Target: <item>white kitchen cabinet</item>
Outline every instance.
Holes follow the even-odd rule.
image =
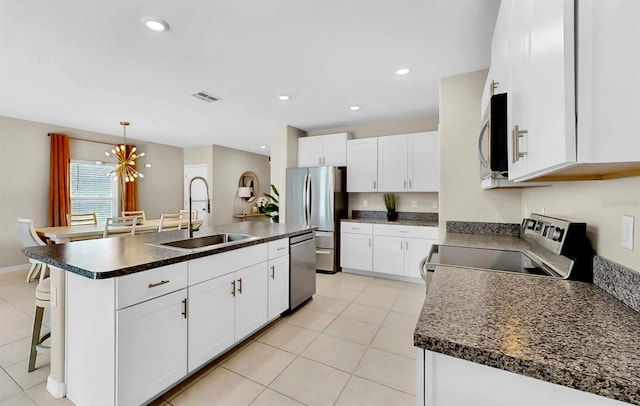
[[[231,273],[188,287],[189,299],[188,372],[191,372],[231,347],[235,341],[235,301],[234,292],[235,274]]]
[[[378,167],[378,137],[372,137],[370,138],[356,139],[347,141],[347,192],[370,192],[377,191]]]
[[[422,259],[428,255],[432,245],[437,242],[437,227],[423,227],[396,225],[375,224],[373,228],[374,234],[374,246],[373,269],[374,272],[403,276],[413,278],[420,278],[419,265]]]
[[[117,405],[131,405],[142,404],[179,380],[187,374],[187,312],[186,308],[187,294],[186,288],[118,311],[116,318],[117,350],[116,367],[118,372],[117,377]],[[99,347],[95,351],[102,351]]]
[[[576,162],[574,35],[574,0],[514,0],[511,6],[510,43],[509,50],[510,70],[508,106],[509,127],[512,132],[508,140],[508,149],[510,157],[509,178],[516,181],[527,180],[572,165]]]
[[[272,320],[278,317],[289,308],[289,255],[285,255],[274,259],[270,259],[268,263],[268,320]]]
[[[512,0],[502,0],[500,6],[492,39],[491,48],[491,62],[485,85],[483,91],[481,105],[481,119],[486,119],[486,110],[489,106],[491,96],[495,94],[505,93],[509,93],[509,44],[511,8]]]
[[[438,131],[378,137],[378,186],[377,191],[384,192],[437,192],[439,188],[439,170]]]
[[[399,135],[378,137],[378,191],[383,192],[391,192],[406,191],[408,182],[407,175],[407,163],[408,159],[407,146],[407,134]]]
[[[417,371],[418,373],[417,404],[427,406],[491,405],[564,405],[597,406],[622,406],[630,404],[605,397],[488,366],[434,352],[416,348]]]
[[[364,271],[372,271],[373,251],[373,228],[371,224],[363,223],[341,222],[341,265],[343,268],[354,269]]]
[[[266,263],[262,263],[240,270],[235,273],[236,282],[235,287],[235,341],[237,342],[245,338],[267,322],[267,308],[268,304]]]
[[[351,138],[351,133],[340,133],[318,136],[304,137],[298,138],[298,167],[331,166],[347,166],[347,157],[346,146],[347,140]]]
[[[412,192],[434,192],[439,191],[439,135],[436,130],[431,132],[407,134],[408,158],[408,176],[407,191]]]

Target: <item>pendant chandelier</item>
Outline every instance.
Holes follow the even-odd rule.
[[[137,148],[134,146],[130,148],[127,147],[126,132],[126,128],[130,123],[126,121],[121,121],[119,124],[123,126],[124,136],[124,140],[123,144],[117,145],[109,152],[105,152],[105,156],[109,157],[113,156],[117,158],[117,164],[115,168],[106,174],[115,180],[119,178],[124,182],[134,182],[138,177],[143,179],[144,175],[137,170],[137,159],[146,155],[144,152],[136,154]],[[145,164],[144,167],[149,168],[151,164]]]

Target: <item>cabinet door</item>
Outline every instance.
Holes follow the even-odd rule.
[[[267,322],[267,309],[268,305],[267,288],[267,273],[265,270],[267,263],[263,262],[235,272],[236,285],[235,306],[235,341],[238,342],[256,330]]]
[[[234,308],[235,302],[232,283],[235,279],[235,274],[229,274],[188,287],[189,297],[188,309],[189,315],[189,332],[188,371],[191,372],[200,366],[221,353],[234,344]]]
[[[348,268],[366,271],[372,271],[372,235],[363,234],[341,233],[341,266],[344,268]]]
[[[509,167],[509,178],[518,181],[531,179],[574,164],[576,160],[574,36],[574,0],[514,0],[512,7],[511,41],[515,44],[509,49],[512,62],[510,84],[512,90],[510,100],[513,108],[510,125],[513,132],[510,138],[513,165]],[[518,152],[525,155],[520,157]]]
[[[347,133],[340,133],[336,134],[325,135],[321,137],[323,139],[322,154],[322,166],[347,166]]]
[[[373,271],[383,273],[400,275],[404,275],[404,258],[405,246],[404,239],[399,237],[381,236],[375,234],[374,239],[373,264]]]
[[[124,405],[143,404],[185,376],[187,372],[187,321],[184,301],[187,297],[187,290],[184,289],[117,311],[116,318],[116,367],[117,375],[116,380],[117,404]]]
[[[432,132],[416,133],[407,135],[408,151],[408,191],[417,192],[435,192],[439,191],[439,162],[438,139],[438,131]]]
[[[305,167],[322,166],[322,137],[317,136],[315,137],[303,137],[298,139],[298,167]]]
[[[410,277],[421,278],[419,266],[423,258],[427,257],[433,244],[437,243],[437,240],[419,239],[407,238],[405,241],[405,260],[404,275]]]
[[[268,265],[268,321],[276,318],[289,307],[289,256],[285,255],[269,261]]]
[[[377,190],[378,162],[378,142],[377,138],[367,138],[347,141],[347,192],[373,192]]]
[[[378,138],[378,192],[395,192],[406,191],[408,186],[407,173],[407,135],[398,135],[396,136],[386,136]]]

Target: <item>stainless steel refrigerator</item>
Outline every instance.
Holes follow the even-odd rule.
[[[285,224],[318,226],[318,230],[315,232],[316,250],[316,269],[321,272],[334,273],[339,270],[340,258],[339,251],[340,219],[347,217],[346,168],[340,167],[314,167],[310,168],[293,168],[287,169],[287,176],[285,218]]]

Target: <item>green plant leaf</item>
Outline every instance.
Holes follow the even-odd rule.
[[[269,194],[266,193],[263,195],[273,200],[274,202],[274,203],[278,204],[279,202],[279,200],[275,197]]]

